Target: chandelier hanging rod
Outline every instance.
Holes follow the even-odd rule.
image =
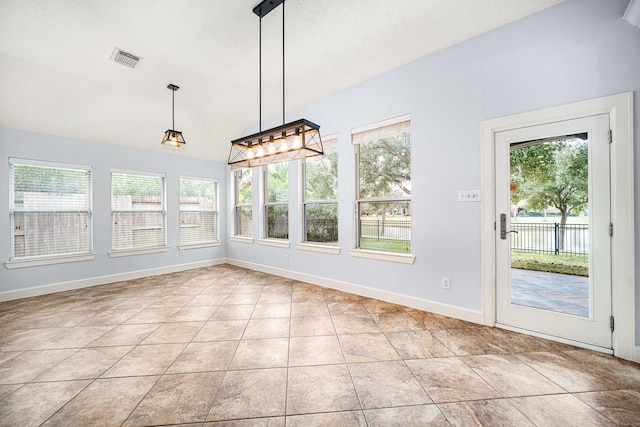
[[[175,93],[179,88],[179,86],[171,84],[170,84],[166,87],[171,90],[172,90],[172,129],[175,129]]]
[[[282,13],[282,123],[285,124],[286,101],[285,92],[286,77],[285,56],[285,11],[284,4],[285,0],[264,0],[252,10],[259,18],[259,131],[262,132],[262,18],[272,11],[281,4],[283,4]]]

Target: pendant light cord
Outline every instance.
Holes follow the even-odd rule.
[[[175,130],[175,110],[174,105],[175,93],[175,89],[172,89],[172,129]]]
[[[283,0],[282,3],[283,7],[282,20],[282,91],[283,89],[282,98],[282,118],[283,126],[285,123],[285,110],[286,112],[285,103],[285,6],[284,8],[285,1]],[[262,132],[262,17],[260,17],[259,24],[259,132]]]
[[[262,125],[261,121],[262,117],[262,45],[261,41],[262,37],[262,18],[260,18],[259,23],[259,132],[262,132]]]

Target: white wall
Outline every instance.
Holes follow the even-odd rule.
[[[635,91],[635,129],[638,125],[639,111],[637,97],[640,86],[640,30],[620,20],[628,0],[570,0],[565,3],[482,36],[432,55],[288,113],[287,121],[302,117],[320,124],[323,135],[337,133],[339,141],[340,255],[329,255],[239,243],[229,242],[227,254],[230,258],[361,285],[473,310],[481,310],[480,239],[481,230],[480,203],[457,203],[457,190],[481,188],[481,154],[480,122],[487,119],[629,91]],[[348,254],[354,243],[354,157],[350,139],[350,129],[409,113],[412,121],[413,254],[417,257],[413,266],[353,258]],[[291,224],[290,236],[293,243],[300,242],[298,187],[290,189]],[[451,291],[441,289],[441,277],[451,277]],[[640,200],[640,180],[636,174],[636,213]],[[636,214],[636,246],[640,249],[640,222]],[[636,282],[636,307],[640,307],[640,284]],[[291,164],[290,175],[297,176],[298,164]],[[640,164],[640,149],[636,149],[636,167]],[[640,325],[640,310],[636,309],[636,325]],[[637,342],[640,342],[640,326],[636,326]],[[637,248],[636,256],[640,265],[640,252]],[[261,222],[256,214],[254,224]]]
[[[8,211],[8,156],[92,165],[94,177],[94,261],[10,270],[0,265],[0,292],[143,270],[150,270],[226,257],[396,293],[471,310],[481,310],[480,241],[480,203],[457,203],[457,190],[481,188],[480,124],[482,120],[634,90],[635,94],[635,129],[639,124],[638,92],[640,88],[640,30],[620,20],[628,0],[572,0],[467,42],[422,59],[288,113],[287,120],[303,117],[322,125],[322,134],[338,134],[340,157],[340,255],[330,255],[249,244],[225,242],[231,226],[221,215],[221,246],[188,251],[180,258],[177,247],[177,204],[168,203],[168,253],[110,259],[108,255],[110,234],[109,221],[110,167],[167,173],[168,200],[177,200],[177,180],[180,173],[220,179],[221,212],[229,212],[225,205],[229,172],[225,165],[168,154],[129,150],[123,148],[0,128],[0,210]],[[354,158],[350,138],[350,129],[409,113],[412,119],[413,203],[413,252],[417,260],[411,265],[352,258],[348,250],[354,246]],[[298,176],[299,165],[292,162],[290,171],[291,243],[300,242]],[[0,215],[0,262],[9,259],[8,214]],[[636,281],[636,330],[640,339],[640,284]],[[640,222],[636,214],[636,265],[640,266]],[[442,276],[451,277],[452,290],[442,291],[440,282]],[[636,175],[636,212],[640,212],[640,177]],[[636,131],[636,169],[640,170],[640,150]],[[278,124],[276,118],[263,126]],[[261,222],[257,214],[254,220],[257,227]]]
[[[226,165],[179,156],[169,151],[162,153],[127,149],[120,147],[0,128],[0,206],[5,214],[0,216],[0,261],[4,262],[9,259],[10,247],[8,205],[9,197],[9,157],[32,159],[55,162],[88,165],[92,166],[93,184],[93,215],[95,260],[36,267],[22,268],[9,270],[0,264],[0,294],[42,286],[83,280],[148,270],[165,269],[191,263],[196,263],[226,257],[226,215],[221,215],[220,227],[222,244],[217,247],[185,250],[184,256],[180,256],[177,247],[179,239],[178,222],[178,179],[180,175],[213,178],[219,179],[221,212],[226,212]],[[165,253],[110,258],[108,254],[110,247],[110,168],[166,173],[167,205],[167,242],[170,250]]]

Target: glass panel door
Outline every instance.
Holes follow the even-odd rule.
[[[496,133],[495,159],[496,171],[496,319],[498,325],[535,332],[553,338],[608,349],[612,348],[609,321],[611,314],[611,243],[609,233],[610,216],[609,115],[605,114]]]

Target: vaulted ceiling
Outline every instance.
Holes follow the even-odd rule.
[[[184,133],[188,149],[174,154],[226,162],[230,140],[240,137],[246,128],[258,122],[258,56],[259,20],[252,10],[259,0],[1,0],[0,5],[0,126],[160,152],[163,132],[171,127],[171,91],[166,88],[170,82],[181,87],[175,94],[175,126]],[[291,109],[557,4],[565,0],[287,0],[285,4],[286,34],[286,109]],[[282,6],[262,19],[263,59],[263,118],[278,115],[282,109]],[[136,70],[109,60],[116,47],[143,57]]]

